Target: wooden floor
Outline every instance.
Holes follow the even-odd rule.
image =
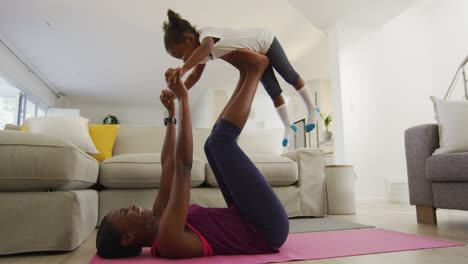
[[[364,224],[374,225],[378,228],[383,228],[391,230],[421,235],[446,240],[468,244],[468,211],[444,210],[437,210],[438,225],[436,226],[417,224],[416,219],[415,207],[408,205],[384,203],[385,202],[359,202],[357,205],[357,215],[333,215],[327,216],[339,219]],[[328,259],[303,261],[296,261],[291,263],[314,263],[340,264],[344,263],[348,264],[364,264],[368,263],[377,264],[387,264],[385,263],[398,264],[437,264],[441,263],[448,264],[468,264],[468,246],[464,246],[434,249],[430,249],[400,252],[358,256]],[[0,264],[25,264],[29,263],[42,264],[61,264],[88,263],[95,253],[95,233],[77,249],[72,252],[66,253],[60,253],[22,254],[3,257],[0,257]]]

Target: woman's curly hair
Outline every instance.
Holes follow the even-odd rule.
[[[195,27],[191,25],[188,21],[184,19],[177,13],[170,9],[168,9],[167,15],[169,20],[163,23],[163,29],[165,33],[164,38],[164,43],[167,52],[172,46],[172,45],[184,42],[185,33],[193,33],[198,40],[199,33]]]
[[[97,254],[102,258],[123,258],[127,257],[138,256],[141,252],[142,248],[139,246],[124,247],[121,244],[122,233],[115,228],[108,220],[106,215],[102,221],[97,234],[96,242]]]

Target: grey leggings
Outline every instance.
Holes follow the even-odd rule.
[[[208,138],[205,144],[205,152],[210,165],[223,195],[228,206],[235,204],[241,213],[250,223],[254,225],[259,233],[270,246],[279,248],[285,242],[289,232],[289,223],[288,216],[282,204],[274,192],[261,173],[243,151],[238,147],[236,139],[242,130],[231,122],[222,118],[220,123],[214,126],[211,134]]]
[[[270,62],[268,66],[265,70],[261,78],[261,82],[267,92],[272,99],[276,99],[282,92],[282,90],[276,78],[274,73],[273,68],[280,74],[287,83],[293,85],[299,80],[300,76],[294,69],[290,63],[284,51],[276,37],[275,37],[269,49],[265,55],[269,58]]]

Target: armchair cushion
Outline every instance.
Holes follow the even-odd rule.
[[[428,158],[426,165],[426,176],[429,181],[436,182],[468,182],[468,151],[463,153],[457,153],[438,155],[434,155]]]

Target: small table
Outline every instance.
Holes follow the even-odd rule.
[[[355,178],[354,169],[352,165],[326,165],[325,168],[327,195],[328,214],[356,214],[355,203]]]
[[[324,152],[325,160],[325,165],[330,165],[334,163],[334,142],[333,140],[329,140],[327,141],[323,141],[319,142],[319,146],[318,148],[322,150]]]

